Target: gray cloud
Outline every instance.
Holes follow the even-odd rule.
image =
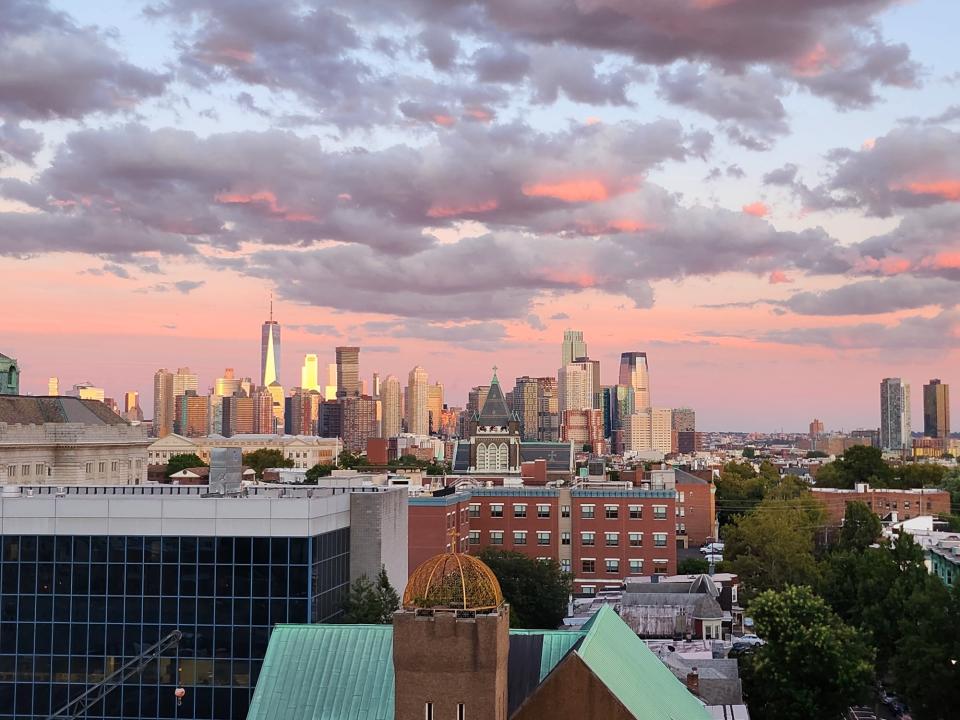
[[[454,66],[459,50],[459,44],[450,32],[438,27],[428,27],[420,33],[419,39],[423,46],[425,55],[435,69],[442,70],[449,70]]]
[[[41,133],[35,130],[23,127],[16,122],[6,121],[0,125],[0,163],[5,155],[13,159],[32,164],[34,157],[43,147],[43,137]]]
[[[960,311],[948,309],[931,318],[920,316],[907,317],[890,326],[877,323],[868,323],[839,327],[796,328],[772,331],[756,337],[758,341],[795,345],[816,345],[841,350],[862,350],[889,349],[901,353],[913,351],[952,350],[956,348],[956,338],[960,330]]]
[[[896,311],[921,308],[930,305],[953,307],[960,302],[960,283],[944,279],[917,278],[908,276],[899,276],[891,278],[862,280],[829,290],[817,292],[798,292],[779,305],[797,314],[829,316],[882,314]]]
[[[341,336],[340,332],[335,326],[327,324],[301,324],[297,325],[288,325],[289,329],[298,330],[311,334],[325,336]]]
[[[133,66],[110,46],[104,33],[95,28],[78,26],[68,14],[53,10],[45,0],[8,0],[0,5],[0,115],[10,119],[49,120],[81,117],[92,112],[113,112],[130,109],[143,99],[159,95],[165,88],[169,77]]]

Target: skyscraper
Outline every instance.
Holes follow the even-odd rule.
[[[558,388],[557,379],[553,377],[541,377],[536,379],[538,384],[538,396],[537,401],[538,407],[537,440],[548,442],[555,442],[559,440],[560,423],[559,414]]]
[[[417,435],[429,435],[428,386],[428,374],[421,366],[415,366],[410,372],[408,378],[406,409],[407,432]]]
[[[359,397],[361,393],[361,388],[359,366],[359,354],[360,348],[355,346],[342,346],[336,347],[337,387],[337,397]]]
[[[269,320],[263,323],[261,337],[261,386],[268,387],[275,382],[279,382],[279,377],[281,353],[281,329],[279,323],[273,319],[273,303],[271,295]]]
[[[182,396],[189,391],[198,392],[199,388],[198,375],[191,372],[187,366],[182,368],[178,368],[177,372],[173,375],[172,384],[172,389],[174,397]]]
[[[378,372],[374,372],[372,378],[372,384],[371,393],[374,398],[379,398],[381,394],[382,388],[382,383],[380,375]]]
[[[341,435],[345,449],[355,452],[365,451],[368,439],[379,437],[380,433],[377,408],[378,402],[368,395],[361,396],[345,396],[338,401],[341,409]]]
[[[590,361],[584,362],[572,362],[561,368],[558,373],[558,401],[560,415],[569,410],[594,409],[594,366]]]
[[[675,408],[672,412],[672,420],[673,430],[679,432],[681,431],[688,432],[696,431],[695,412],[692,408]]]
[[[381,388],[382,410],[382,437],[388,439],[398,436],[402,431],[402,388],[399,379],[394,375],[388,375]]]
[[[235,372],[233,368],[226,368],[222,377],[216,379],[214,385],[214,395],[220,398],[229,397],[241,389],[241,381],[235,377]]]
[[[335,363],[328,363],[326,367],[325,384],[322,389],[323,400],[335,400],[337,396],[337,391],[338,365]]]
[[[924,422],[924,436],[934,438],[948,438],[950,431],[949,385],[943,383],[938,379],[931,379],[929,383],[923,386]]]
[[[127,391],[124,396],[124,418],[130,421],[143,421],[143,414],[139,404],[139,393],[135,391]]]
[[[561,362],[560,367],[564,367],[573,362],[578,358],[587,357],[587,347],[583,337],[583,332],[576,330],[565,330],[561,350]]]
[[[631,411],[637,411],[651,406],[651,401],[649,381],[649,370],[646,352],[623,352],[621,356],[619,375],[619,384],[630,388],[632,397],[632,406]]]
[[[538,428],[539,414],[538,397],[539,383],[537,378],[524,376],[517,379],[513,393],[513,409],[520,418],[521,439],[527,441],[534,441],[538,439]]]
[[[312,390],[319,391],[318,355],[314,354],[307,354],[304,358],[304,362],[301,371],[301,381],[300,386],[303,390],[308,391]]]
[[[438,434],[440,430],[440,423],[444,401],[443,385],[440,383],[428,385],[427,392],[428,425],[430,434]]]
[[[907,450],[911,445],[910,385],[902,382],[900,378],[884,378],[881,383],[881,410],[880,441],[882,449],[895,450]]]
[[[164,368],[157,371],[154,377],[154,399],[153,434],[159,438],[165,437],[173,432],[175,409],[175,397],[173,389],[173,373]]]
[[[48,380],[48,396],[59,396],[60,393],[59,388],[59,381],[58,377],[50,377]]]

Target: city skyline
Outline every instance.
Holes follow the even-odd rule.
[[[690,0],[662,3],[538,3],[526,13],[489,0],[473,0],[470,13],[438,12],[424,0],[367,7],[331,0],[303,13],[300,3],[253,0],[238,14],[204,0],[168,4],[19,0],[0,9],[0,26],[15,86],[0,98],[0,276],[18,278],[5,328],[5,350],[24,363],[23,388],[39,393],[48,376],[61,376],[66,388],[83,379],[146,393],[151,372],[188,364],[206,378],[231,365],[249,378],[263,375],[249,352],[250,326],[266,318],[266,297],[273,292],[284,323],[281,384],[295,383],[303,354],[347,344],[364,348],[365,368],[402,377],[418,363],[445,384],[446,398],[460,398],[496,364],[509,376],[545,376],[557,370],[556,338],[567,328],[582,328],[606,385],[616,356],[640,348],[653,360],[655,401],[696,406],[705,428],[802,428],[817,415],[833,427],[875,426],[877,379],[902,376],[918,388],[956,362],[960,164],[956,90],[960,67],[953,41],[959,7],[948,0],[753,3]],[[331,31],[321,50],[313,23]],[[912,415],[923,417],[916,391]],[[84,47],[84,63],[68,53]]]

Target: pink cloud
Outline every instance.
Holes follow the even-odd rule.
[[[443,127],[451,127],[456,124],[456,119],[451,115],[440,113],[431,114],[431,119],[434,123]]]
[[[634,189],[637,184],[631,179],[627,179],[618,188],[612,188],[599,179],[595,178],[572,178],[553,182],[526,183],[522,188],[523,194],[532,197],[547,197],[571,203],[590,202],[601,202]]]
[[[884,275],[897,275],[909,271],[912,267],[911,261],[905,258],[893,257],[879,259],[870,257],[863,257],[856,265],[856,269],[861,272],[878,273]]]
[[[932,195],[948,201],[960,201],[960,180],[949,180],[910,182],[893,188],[893,189],[906,191],[912,194],[919,195]]]
[[[274,217],[293,222],[313,222],[317,220],[316,216],[300,212],[293,212],[280,205],[274,193],[270,191],[260,191],[253,193],[221,193],[216,196],[216,201],[223,204],[249,206]]]
[[[917,265],[920,268],[937,270],[952,269],[950,270],[960,269],[960,252],[943,252],[935,255],[923,258]]]
[[[761,218],[767,216],[770,211],[769,207],[764,203],[760,201],[742,206],[742,211],[746,214]]]
[[[821,74],[827,66],[833,64],[834,60],[831,57],[829,52],[823,43],[818,42],[808,51],[801,56],[795,59],[792,64],[793,73],[797,76],[802,77],[815,77]]]
[[[769,284],[789,284],[795,282],[786,273],[780,270],[775,270],[770,273],[768,280]]]
[[[655,228],[655,226],[638,219],[626,218],[621,218],[603,222],[581,221],[576,224],[577,229],[580,233],[588,235],[596,235],[612,233],[626,233],[641,232]]]
[[[441,218],[454,217],[469,214],[478,214],[491,211],[498,207],[498,202],[495,198],[481,203],[462,205],[437,205],[431,206],[427,212],[427,216],[433,218]]]
[[[465,109],[465,115],[470,118],[477,121],[486,123],[491,122],[494,118],[494,113],[490,110],[486,108],[478,106],[475,106]]]

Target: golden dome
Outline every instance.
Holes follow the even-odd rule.
[[[410,576],[403,597],[403,608],[408,609],[437,609],[479,611],[493,610],[501,606],[504,601],[499,583],[490,568],[480,560],[470,555],[457,553],[444,553],[429,559],[418,566]]]

